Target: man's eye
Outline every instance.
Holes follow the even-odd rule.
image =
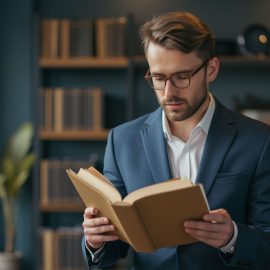
[[[152,79],[156,81],[164,81],[164,77],[160,76],[153,76]]]
[[[187,79],[189,76],[189,74],[183,73],[179,73],[174,75],[174,79],[179,80]]]

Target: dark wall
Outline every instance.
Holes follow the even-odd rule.
[[[3,113],[1,121],[4,128],[3,132],[5,136],[9,135],[20,123],[31,118],[31,96],[32,92],[31,85],[31,29],[32,7],[31,0],[22,1],[10,0],[6,0],[3,13],[4,27],[4,37],[2,40],[3,51],[4,55],[2,65],[3,69],[2,78],[2,86],[4,90],[1,94],[3,110]]]
[[[0,26],[0,34],[1,38],[0,53],[1,60],[0,69],[0,87],[1,91],[0,112],[0,145],[1,153],[10,134],[23,122],[32,119],[32,79],[31,75],[32,71],[31,63],[32,13],[32,0],[2,0],[0,6]],[[20,194],[16,209],[17,214],[16,219],[17,234],[16,245],[16,250],[21,250],[25,256],[24,265],[24,269],[31,269],[31,260],[32,248],[31,244],[32,218],[30,206],[31,204],[31,187],[30,182],[25,185],[23,190]],[[3,241],[0,242],[1,251],[3,247]],[[3,235],[1,230],[0,235],[1,240]],[[2,216],[0,221],[2,224]]]

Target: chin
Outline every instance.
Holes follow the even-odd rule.
[[[188,117],[189,119],[189,116],[185,114],[177,112],[166,112],[167,119],[170,121],[183,121],[187,119]]]

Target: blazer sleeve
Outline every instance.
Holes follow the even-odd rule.
[[[226,256],[220,252],[220,255],[228,266],[236,266],[245,269],[260,270],[269,268],[270,264],[270,134],[265,142],[265,143],[258,162],[251,187],[248,200],[249,204],[247,215],[247,223],[248,225],[237,223],[238,229],[238,236],[235,248],[235,254],[231,256]],[[250,147],[256,147],[255,145]]]
[[[104,247],[104,253],[101,257],[100,261],[97,263],[92,263],[91,255],[87,249],[86,249],[83,238],[82,245],[82,252],[87,265],[89,269],[97,269],[101,267],[105,267],[110,266],[116,263],[118,259],[126,257],[128,253],[129,245],[119,240],[111,242],[106,243]],[[109,134],[106,148],[105,153],[104,164],[104,168],[103,172],[106,177],[112,182],[119,191],[123,198],[126,194],[125,186],[118,169],[115,156],[113,138],[113,130],[111,130]]]

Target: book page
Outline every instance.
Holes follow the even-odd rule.
[[[84,169],[81,168],[78,173],[77,175],[79,176],[80,181],[84,182],[84,184],[88,186],[93,189],[93,188],[100,193],[104,194],[109,201],[112,202],[121,201],[122,199],[121,195],[118,191],[114,186],[110,185],[102,179],[101,179],[98,177],[97,177],[88,171]]]
[[[200,183],[196,184],[200,187],[202,195],[203,195],[205,203],[206,203],[208,211],[210,211],[209,203],[208,202],[204,189],[202,184]]]
[[[114,187],[112,183],[101,173],[93,167],[92,166],[88,168],[87,171],[97,177],[101,180],[102,180],[106,183],[113,187]]]
[[[175,190],[182,189],[186,187],[193,186],[193,184],[191,180],[172,179],[164,182],[148,186],[134,191],[126,196],[123,201],[127,202],[131,204],[140,199],[145,197],[154,195]]]

